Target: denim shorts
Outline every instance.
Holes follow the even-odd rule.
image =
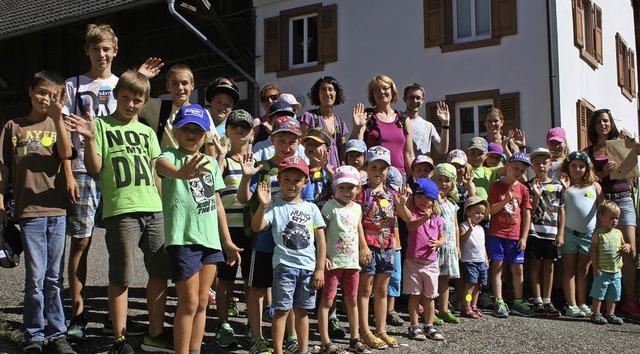
[[[71,205],[74,213],[68,217],[66,235],[75,238],[84,238],[91,237],[94,227],[98,208],[101,196],[101,192],[97,178],[85,173],[74,173],[74,177],[78,186],[80,197],[76,198],[76,203]]]
[[[487,266],[486,262],[461,262],[461,273],[462,277],[466,283],[477,285],[486,285],[488,277]]]
[[[628,197],[624,198],[612,199],[611,201],[615,202],[619,207],[621,212],[619,221],[617,226],[636,226],[636,212],[633,201],[632,197]]]
[[[518,240],[507,239],[496,236],[488,236],[486,241],[488,257],[492,261],[503,261],[510,264],[524,264],[524,251],[519,251],[517,246]]]
[[[612,273],[600,271],[598,275],[594,277],[590,296],[595,299],[615,302],[620,300],[621,296],[621,272]]]
[[[215,264],[225,259],[224,258],[222,251],[213,249],[200,245],[173,245],[166,248],[169,257],[171,268],[171,279],[174,283],[188,279],[201,270],[205,264]]]
[[[402,271],[401,254],[400,250],[395,250],[395,270],[391,274],[388,287],[387,294],[388,296],[397,297],[401,296],[401,287]]]
[[[564,239],[564,245],[562,246],[561,253],[564,254],[581,254],[590,257],[591,241],[593,230],[592,230],[585,234],[577,232],[567,228],[565,228]]]
[[[372,246],[368,246],[372,253],[372,259],[370,263],[366,264],[361,264],[361,273],[367,275],[372,275],[381,273],[390,274],[394,272],[395,266],[395,251],[393,248],[385,249],[381,250],[380,248]]]
[[[278,264],[273,270],[272,306],[275,310],[286,311],[291,310],[293,307],[310,310],[315,308],[316,290],[312,288],[311,283],[314,271],[300,269],[287,266],[283,264]]]

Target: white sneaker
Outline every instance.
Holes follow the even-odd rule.
[[[584,316],[590,317],[593,313],[590,307],[585,304],[582,304],[577,307],[586,315]]]
[[[566,308],[565,316],[570,317],[578,318],[582,318],[586,317],[586,314],[577,306],[573,306],[567,305]]]

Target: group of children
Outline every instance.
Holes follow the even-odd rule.
[[[329,330],[335,320],[335,299],[340,285],[349,324],[349,350],[360,354],[399,345],[386,331],[391,288],[408,295],[409,337],[416,340],[445,339],[434,325],[460,321],[449,308],[450,279],[462,279],[457,291],[463,317],[477,319],[484,315],[477,305],[481,287],[490,282],[496,317],[560,314],[551,301],[554,263],[562,252],[567,316],[590,316],[593,323],[623,323],[613,312],[620,297],[621,252],[631,252],[616,228],[620,210],[615,203],[604,201],[588,155],[577,150],[559,159],[548,148],[537,148],[529,155],[520,151],[510,153],[503,167],[501,157],[485,168],[490,146],[483,137],[472,138],[467,151],[451,150],[445,163],[435,164],[429,156],[419,155],[413,160],[408,180],[392,167],[391,151],[382,146],[367,147],[362,140],[347,140],[343,167],[329,164],[333,135],[323,128],[310,128],[304,137],[294,109],[285,101],[275,102],[268,111],[272,131],[262,150],[251,152],[255,120],[244,110],[232,110],[240,97],[234,82],[226,77],[217,78],[206,90],[211,113],[188,100],[194,84],[192,71],[178,64],[169,70],[166,87],[172,96],[171,104],[151,101],[149,77],[156,76],[163,64],[152,57],[136,71],[127,71],[117,78],[110,71],[111,62],[117,53],[117,37],[107,25],[88,28],[86,50],[92,70],[66,82],[52,72],[37,72],[28,88],[33,110],[27,117],[8,122],[2,131],[0,203],[8,181],[14,182],[15,218],[20,225],[26,268],[24,324],[27,330],[24,352],[42,353],[47,339],[57,353],[75,353],[64,337],[83,338],[87,321],[83,313],[82,288],[86,282],[88,249],[100,199],[109,255],[108,318],[114,336],[113,353],[134,353],[126,337],[135,333],[134,325],[127,321],[128,289],[133,280],[135,246],[141,248],[149,278],[147,293],[149,324],[142,350],[199,354],[203,340],[209,291],[216,277],[219,325],[215,339],[221,347],[237,346],[236,334],[227,319],[238,264],[245,282],[251,353],[270,353],[269,344],[262,334],[263,308],[273,309],[271,333],[274,353],[309,351],[309,310],[316,307],[322,352],[338,354],[345,351],[330,340]],[[61,298],[65,232],[72,237],[69,273],[73,312],[67,329]],[[172,334],[164,328],[167,279],[174,281],[178,298]],[[523,300],[524,260],[531,263],[533,308]],[[514,302],[510,308],[503,298],[503,271],[508,263],[512,279]],[[594,268],[593,307],[586,306],[586,277],[590,261]],[[70,193],[74,211],[66,223],[65,191]],[[375,320],[375,333],[369,326],[370,302]],[[548,142],[564,133],[553,127]],[[606,316],[601,315],[601,302],[606,300]],[[530,167],[536,177],[525,180]]]

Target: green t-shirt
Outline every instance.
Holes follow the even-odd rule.
[[[152,160],[158,157],[161,151],[154,131],[147,126],[137,121],[126,123],[109,116],[95,119],[96,148],[97,154],[101,156],[103,161],[100,173],[100,184],[103,196],[103,217],[105,218],[126,213],[139,212],[162,212],[162,204],[155,184],[152,164]]]
[[[482,166],[480,167],[472,169],[473,177],[473,182],[475,183],[476,191],[476,195],[482,198],[482,199],[487,200],[488,196],[489,187],[492,181],[491,180],[492,171],[486,167]]]
[[[225,187],[218,165],[212,157],[206,156],[207,163],[202,169],[206,175],[188,180],[171,178],[162,178],[162,204],[164,212],[165,246],[178,245],[200,245],[213,249],[220,250],[221,246],[218,225],[216,193]],[[181,168],[185,162],[185,153],[177,149],[169,148],[160,155],[159,159],[166,159],[177,168]]]

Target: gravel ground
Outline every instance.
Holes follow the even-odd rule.
[[[443,353],[462,352],[475,353],[482,352],[505,353],[640,353],[640,322],[628,318],[623,326],[608,325],[604,326],[593,325],[586,320],[561,317],[556,319],[511,317],[501,320],[488,315],[478,320],[464,319],[457,325],[445,324],[440,329],[446,339],[441,342],[430,341],[418,342],[408,339],[406,326],[388,328],[389,334],[396,337],[401,345],[399,349],[387,349],[386,353]],[[107,256],[103,229],[97,229],[90,256],[91,264],[85,305],[88,312],[89,327],[87,340],[72,345],[78,353],[98,353],[108,351],[112,339],[101,334],[102,322],[106,314]],[[0,312],[0,318],[8,323],[12,328],[22,331],[22,296],[24,269],[22,265],[13,269],[0,269]],[[241,345],[234,351],[223,350],[214,345],[215,311],[210,309],[204,342],[203,353],[247,353],[249,348],[249,342],[244,335],[247,331],[245,307],[240,303],[241,315],[231,320]],[[140,265],[136,270],[136,284],[130,290],[130,317],[139,322],[146,322],[145,288],[146,274],[140,252],[137,259]],[[0,340],[0,353],[19,353],[20,344]],[[176,303],[175,291],[171,288],[169,298],[166,322],[171,323]],[[312,319],[311,345],[319,345],[319,337],[314,330],[316,321]],[[134,346],[138,352],[142,337],[131,338]],[[348,340],[338,340],[334,342],[347,347]],[[65,303],[70,311],[68,293]],[[239,292],[235,295],[243,300],[243,294]],[[346,317],[340,316],[345,325]],[[409,316],[403,315],[406,321]]]

